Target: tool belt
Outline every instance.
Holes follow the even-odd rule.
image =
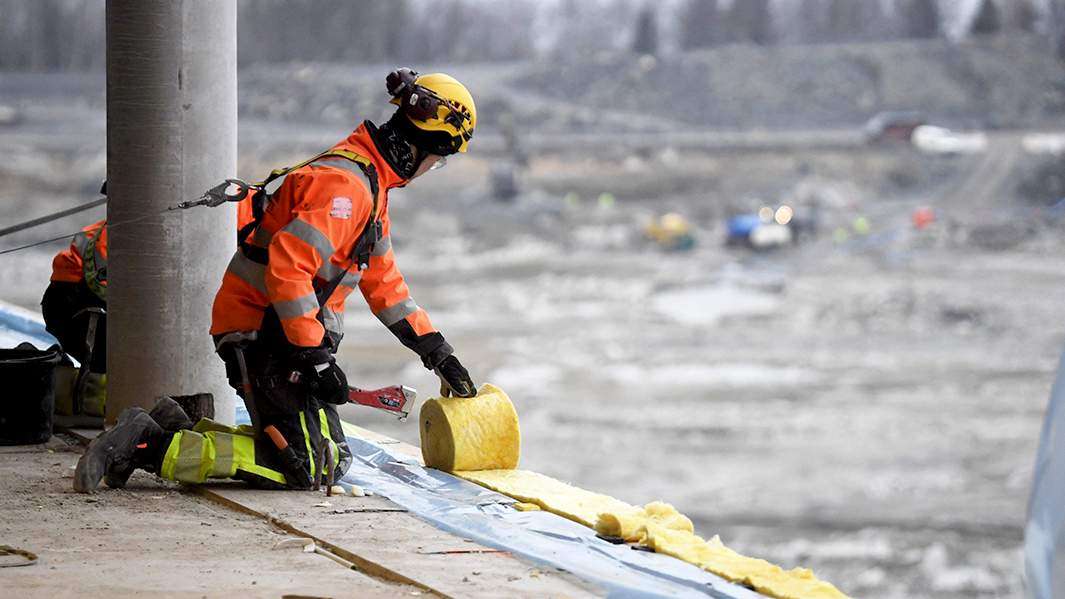
[[[264,375],[251,377],[253,383],[257,389],[266,390],[278,389],[298,382],[299,378],[294,380],[291,375]]]
[[[282,346],[267,336],[262,334],[262,329],[257,339],[243,344],[242,349],[245,355],[250,381],[256,391],[270,391],[284,389],[300,382],[299,373],[286,362],[287,355]],[[223,349],[219,352],[226,366],[227,377],[235,389],[241,382],[241,376],[237,367],[235,356]],[[222,336],[215,336],[216,342]]]

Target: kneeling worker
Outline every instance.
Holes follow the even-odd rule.
[[[102,376],[106,374],[106,362],[108,227],[105,219],[86,227],[74,236],[69,247],[54,256],[52,275],[41,301],[42,313],[47,331],[59,341],[63,351],[77,360],[82,367],[89,366],[79,377],[92,377],[96,391],[93,404],[86,407],[87,413],[103,416]],[[250,200],[238,204],[238,230],[252,220]],[[108,187],[105,181],[99,193],[106,196]]]
[[[79,361],[83,366],[88,365],[91,372],[101,374],[106,372],[106,353],[104,345],[106,337],[106,315],[99,313],[93,338],[87,338],[91,313],[85,309],[106,309],[107,231],[105,219],[86,227],[73,238],[70,246],[54,257],[51,279],[42,299],[41,305],[47,331],[58,339],[64,351]]]
[[[398,108],[389,121],[379,126],[367,121],[330,150],[294,168],[274,171],[265,183],[265,201],[256,204],[255,220],[242,231],[240,248],[231,261],[215,299],[211,331],[233,387],[242,395],[252,417],[252,427],[227,427],[205,419],[190,429],[188,419],[173,400],[163,399],[150,414],[134,407],[124,412],[116,426],[96,439],[78,463],[74,489],[90,493],[105,475],[109,486],[123,486],[134,468],[142,468],[173,480],[197,484],[209,478],[238,478],[262,487],[307,489],[323,471],[342,477],[351,461],[335,405],[347,403],[348,381],[333,357],[343,334],[342,317],[346,297],[358,286],[373,313],[403,344],[417,353],[425,367],[438,373],[445,388],[459,396],[474,396],[476,387],[450,346],[411,297],[391,249],[388,189],[404,185],[445,162],[447,155],[465,151],[476,124],[476,108],[467,88],[444,73],[420,76],[406,68],[388,75],[387,88]]]

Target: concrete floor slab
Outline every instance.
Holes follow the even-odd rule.
[[[229,504],[238,505],[314,538],[341,556],[356,563],[365,571],[382,578],[415,583],[445,595],[456,597],[500,597],[502,592],[508,597],[586,597],[603,595],[573,576],[554,569],[538,567],[515,558],[511,555],[447,533],[408,513],[384,498],[343,496],[328,498],[323,493],[279,492],[254,490],[235,485],[207,486],[203,491]]]
[[[72,466],[76,463],[81,447],[55,441],[58,437],[44,446],[9,447],[0,452],[0,469],[4,479],[0,489],[0,543],[31,551],[40,557],[36,565],[3,569],[1,595],[12,597],[208,597],[229,596],[275,598],[290,595],[314,597],[408,597],[430,594],[414,586],[391,583],[343,567],[325,557],[295,548],[275,550],[273,546],[287,534],[262,519],[228,509],[143,472],[136,473],[125,490],[104,490],[88,497],[71,491]]]

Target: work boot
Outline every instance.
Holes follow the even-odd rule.
[[[193,424],[182,407],[172,397],[162,396],[148,414],[164,431],[169,432],[192,428]],[[154,472],[156,464],[152,464],[150,459],[146,464],[143,460],[133,460],[121,466],[115,465],[105,473],[104,482],[111,488],[123,488],[135,469],[141,467]],[[122,424],[124,415],[127,421],[131,420],[136,413],[144,411],[140,408],[131,408],[123,412],[118,422]],[[140,453],[152,453],[145,450]]]
[[[166,431],[171,432],[192,428],[193,424],[190,418],[178,402],[168,396],[162,396],[148,414],[160,427]]]
[[[78,462],[73,483],[75,491],[89,494],[96,489],[101,479],[106,475],[109,487],[122,488],[135,468],[144,465],[137,459],[138,445],[161,440],[166,432],[141,408],[130,408],[123,412],[115,426],[94,439]]]

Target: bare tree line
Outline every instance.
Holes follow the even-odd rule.
[[[774,3],[769,0],[752,0],[734,1],[728,5],[718,0],[685,0],[678,9],[679,48],[686,49],[740,42],[751,42],[765,45],[773,43],[827,43],[936,38],[945,34],[946,17],[938,0],[892,0],[885,2],[874,0],[798,0]],[[977,0],[972,15],[964,25],[965,32],[972,35],[990,34],[1008,31],[1036,32],[1043,20],[1048,29],[1053,20],[1049,9],[1040,10],[1042,3],[1038,0]]]
[[[242,64],[301,60],[431,62],[458,61],[494,61],[546,56],[562,59],[607,50],[653,54],[669,50],[685,50],[734,43],[826,43],[938,37],[945,31],[939,0],[677,0],[668,4],[643,0],[562,0],[556,4],[529,0],[387,0],[239,0],[239,58]],[[105,3],[100,0],[0,0],[0,70],[100,70],[104,68]],[[1040,31],[1052,35],[1065,59],[1065,0],[979,0],[966,29],[973,35],[1010,31]]]

